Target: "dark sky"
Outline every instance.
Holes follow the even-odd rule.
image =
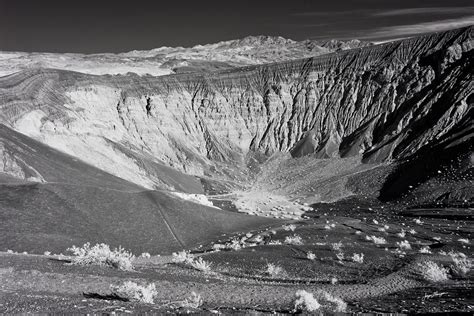
[[[190,1],[174,0],[168,1],[114,0],[75,0],[0,0],[0,50],[9,51],[75,52],[89,53],[129,51],[135,49],[148,49],[164,46],[190,46],[244,37],[250,35],[278,35],[297,40],[308,39],[341,39],[356,38],[372,40],[382,40],[470,25],[474,24],[474,0],[329,0],[325,1],[311,0],[250,0],[230,1],[198,0]]]

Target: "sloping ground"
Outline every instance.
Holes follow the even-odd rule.
[[[0,141],[3,145],[4,150],[16,165],[17,174],[3,173],[0,186],[0,243],[2,250],[27,251],[33,253],[43,253],[44,251],[63,252],[72,245],[80,245],[86,242],[104,242],[114,246],[120,245],[135,252],[167,253],[185,248],[189,248],[218,239],[221,235],[253,230],[276,222],[272,220],[253,217],[237,213],[233,213],[183,200],[164,191],[150,191],[102,171],[39,143],[4,126],[0,126]],[[25,175],[22,182],[18,176],[21,172]]]

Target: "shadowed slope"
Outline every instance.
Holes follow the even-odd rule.
[[[6,150],[21,163],[24,170],[35,170],[47,183],[12,180],[16,178],[2,176],[0,187],[0,243],[3,250],[9,249],[37,253],[41,253],[45,251],[62,252],[73,244],[105,242],[113,246],[121,245],[135,252],[167,253],[214,240],[223,234],[227,234],[255,229],[276,222],[271,220],[253,217],[237,213],[232,213],[183,200],[163,191],[150,191],[111,175],[39,143],[4,126],[0,126],[0,141]]]

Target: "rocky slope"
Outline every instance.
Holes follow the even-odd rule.
[[[294,158],[312,154],[314,158],[360,157],[367,163],[383,163],[406,159],[431,149],[472,143],[473,91],[473,28],[469,27],[380,45],[342,51],[312,58],[203,73],[183,74],[157,77],[128,75],[116,76],[96,76],[50,69],[28,70],[0,78],[0,121],[16,130],[81,159],[101,169],[147,188],[166,188],[155,170],[154,164],[165,165],[189,174],[225,179],[246,179],[256,162],[278,152],[290,152]]]
[[[250,36],[243,39],[220,42],[214,44],[200,45],[188,48],[178,47],[162,47],[150,50],[113,54],[108,53],[87,55],[81,54],[34,53],[14,52],[0,52],[0,76],[17,72],[21,70],[40,68],[53,68],[100,75],[107,74],[125,74],[129,72],[141,75],[164,75],[177,72],[189,72],[210,71],[241,66],[288,60],[319,55],[335,51],[366,46],[371,43],[356,40],[346,41],[339,41],[335,40],[323,42],[308,40],[299,42],[280,37],[262,36]]]

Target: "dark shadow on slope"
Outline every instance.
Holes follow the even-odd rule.
[[[27,251],[31,253],[42,253],[46,251],[61,253],[73,245],[81,245],[86,242],[97,243],[106,243],[113,247],[122,246],[136,254],[147,252],[154,254],[159,253],[168,253],[214,241],[222,236],[259,229],[278,222],[274,220],[221,210],[184,200],[167,192],[146,190],[32,140],[5,127],[0,127],[0,140],[26,164],[39,172],[49,183],[36,183],[25,181],[0,183],[0,243],[2,250]]]
[[[474,192],[473,188],[465,190],[465,186],[471,186],[474,179],[474,164],[473,160],[474,140],[474,111],[472,107],[461,122],[452,129],[450,134],[441,139],[435,146],[426,146],[419,150],[417,154],[399,163],[386,179],[380,191],[379,198],[382,202],[396,201],[401,199],[410,200],[412,204],[425,203],[422,199],[418,201],[414,193],[416,189],[423,186],[422,190],[427,194],[439,198],[438,204],[462,204],[459,206],[468,206],[474,203]],[[443,196],[458,197],[453,199],[443,199]],[[456,195],[456,192],[464,192]]]

